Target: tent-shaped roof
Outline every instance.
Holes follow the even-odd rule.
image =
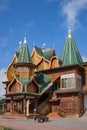
[[[26,37],[25,37],[23,45],[21,45],[21,46],[18,53],[18,63],[32,63],[32,60],[29,52],[28,45],[26,39]]]
[[[82,64],[83,62],[78,49],[76,45],[75,41],[73,37],[70,28],[68,32],[68,33],[64,46],[62,53],[60,58],[62,62],[62,66],[70,65],[75,64],[83,65]]]

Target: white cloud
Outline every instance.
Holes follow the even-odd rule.
[[[80,21],[78,19],[78,15],[79,17],[80,13],[83,9],[87,9],[87,0],[64,0],[66,1],[62,2],[62,12],[65,17],[66,15],[66,20],[67,26],[72,28],[73,29],[79,25],[80,25]]]
[[[82,56],[83,61],[86,62],[87,62],[87,56]]]
[[[9,7],[11,0],[0,0],[0,12],[7,10]]]
[[[5,85],[1,82],[6,81],[6,77],[5,73],[6,69],[5,68],[1,68],[3,69],[0,69],[0,98],[3,98],[5,93],[5,88],[4,90],[5,86]]]

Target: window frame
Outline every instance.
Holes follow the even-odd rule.
[[[70,73],[72,74],[67,74],[61,75],[61,89],[71,89],[75,88],[75,73]]]
[[[28,67],[24,66],[23,68],[23,72],[28,72]]]

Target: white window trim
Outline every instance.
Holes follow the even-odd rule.
[[[70,78],[75,77],[75,74],[73,73],[71,74],[69,74],[61,75],[61,79]]]
[[[75,73],[73,73],[69,74],[61,75],[61,81],[63,79],[74,78],[75,77]],[[70,89],[75,88],[75,83],[74,86],[70,87],[61,87],[61,89]]]

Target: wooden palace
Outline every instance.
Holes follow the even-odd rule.
[[[30,55],[27,41],[25,36],[23,42],[20,42],[20,46],[17,52],[14,54],[13,59],[9,65],[6,72],[7,81],[2,82],[6,85],[6,104],[7,110],[13,114],[18,113],[27,116],[33,115],[38,112],[42,114],[47,115],[47,114],[51,115],[53,114],[57,116],[58,115],[65,117],[70,116],[79,116],[83,115],[87,108],[87,63],[82,61],[79,51],[77,47],[71,31],[72,30],[68,30],[68,32],[64,46],[62,53],[60,58],[57,57],[54,49],[48,49],[44,48],[34,47],[31,55]]]

